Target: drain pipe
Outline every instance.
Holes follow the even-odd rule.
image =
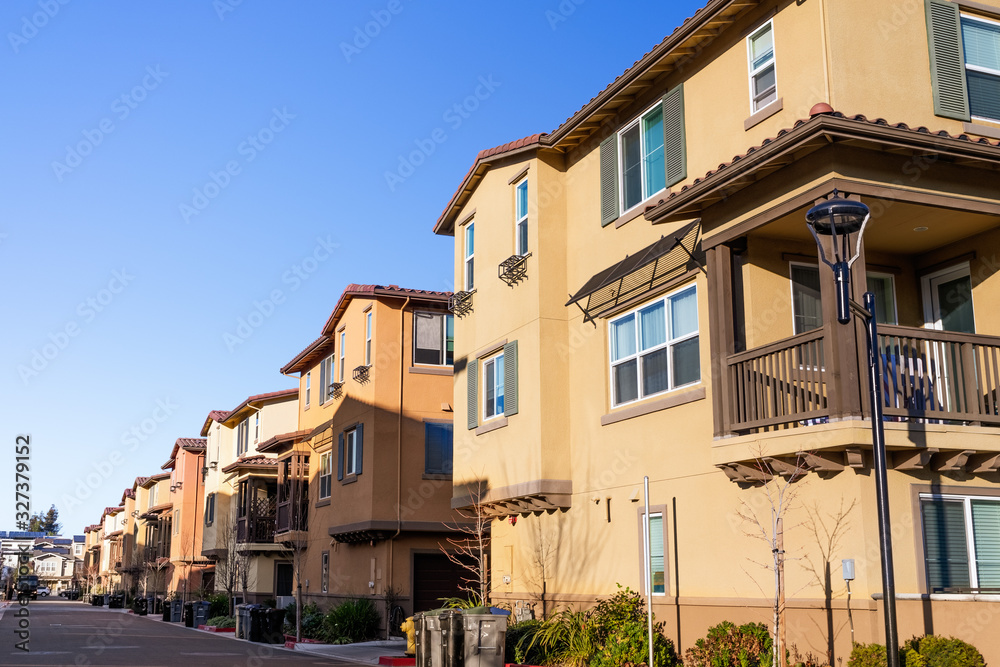
[[[404,388],[405,344],[405,315],[406,309],[412,299],[408,296],[400,310],[400,334],[399,377],[399,399],[397,417],[397,531],[389,541],[389,557],[387,565],[388,575],[388,590],[393,590],[393,550],[394,541],[401,533],[401,465],[402,439],[402,417]],[[387,618],[391,610],[387,609]]]

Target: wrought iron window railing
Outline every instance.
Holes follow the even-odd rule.
[[[473,312],[473,296],[475,290],[470,291],[460,291],[453,294],[449,299],[448,308],[454,315],[460,318]]]
[[[513,287],[519,282],[527,278],[527,258],[531,256],[531,252],[523,255],[513,255],[502,262],[498,266],[498,277],[509,286]]]

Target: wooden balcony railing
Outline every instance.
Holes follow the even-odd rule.
[[[1000,425],[1000,337],[966,334],[910,327],[879,325],[879,350],[883,382],[884,412],[886,420],[983,425]],[[758,348],[728,356],[725,367],[726,398],[722,405],[725,433],[740,434],[762,429],[796,427],[845,416],[834,413],[832,395],[858,391],[856,387],[842,387],[832,384],[845,374],[828,373],[825,336],[828,329],[824,327]],[[858,377],[867,378],[866,350],[862,347],[857,355]],[[865,415],[869,410],[866,400],[861,403]]]
[[[237,518],[237,541],[244,543],[273,543],[276,521],[276,499],[273,495],[266,498],[253,499],[249,501],[249,508],[245,515]]]
[[[730,400],[727,408],[730,431],[742,431],[828,417],[826,386],[827,382],[823,354],[823,329],[818,329],[765,346],[730,356],[727,365]]]

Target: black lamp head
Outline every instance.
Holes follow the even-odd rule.
[[[813,227],[817,234],[828,235],[846,236],[860,230],[870,211],[869,207],[862,202],[835,197],[811,208],[806,215],[807,223]]]

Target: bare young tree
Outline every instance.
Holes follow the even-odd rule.
[[[750,537],[761,540],[768,545],[771,555],[769,561],[758,561],[748,557],[751,562],[773,573],[774,587],[772,606],[773,616],[773,663],[776,667],[785,665],[786,635],[785,610],[785,563],[787,559],[784,544],[784,519],[797,497],[799,488],[792,486],[808,472],[808,466],[803,456],[797,456],[794,462],[763,456],[759,451],[755,459],[756,474],[748,481],[757,484],[764,493],[766,517],[760,517],[745,497],[741,499],[737,514],[747,528],[744,533]]]
[[[449,526],[456,536],[446,538],[447,545],[441,545],[440,549],[450,561],[466,572],[458,589],[471,596],[474,601],[481,605],[490,605],[491,583],[489,564],[489,555],[491,536],[491,525],[493,518],[482,503],[484,492],[480,485],[470,486],[471,506],[457,511],[461,519]]]
[[[222,587],[229,599],[229,615],[235,615],[235,594],[240,585],[240,575],[243,569],[245,555],[240,552],[237,531],[236,507],[232,507],[231,511],[227,513],[219,513],[216,524],[216,545],[223,551],[216,562],[216,583]]]

